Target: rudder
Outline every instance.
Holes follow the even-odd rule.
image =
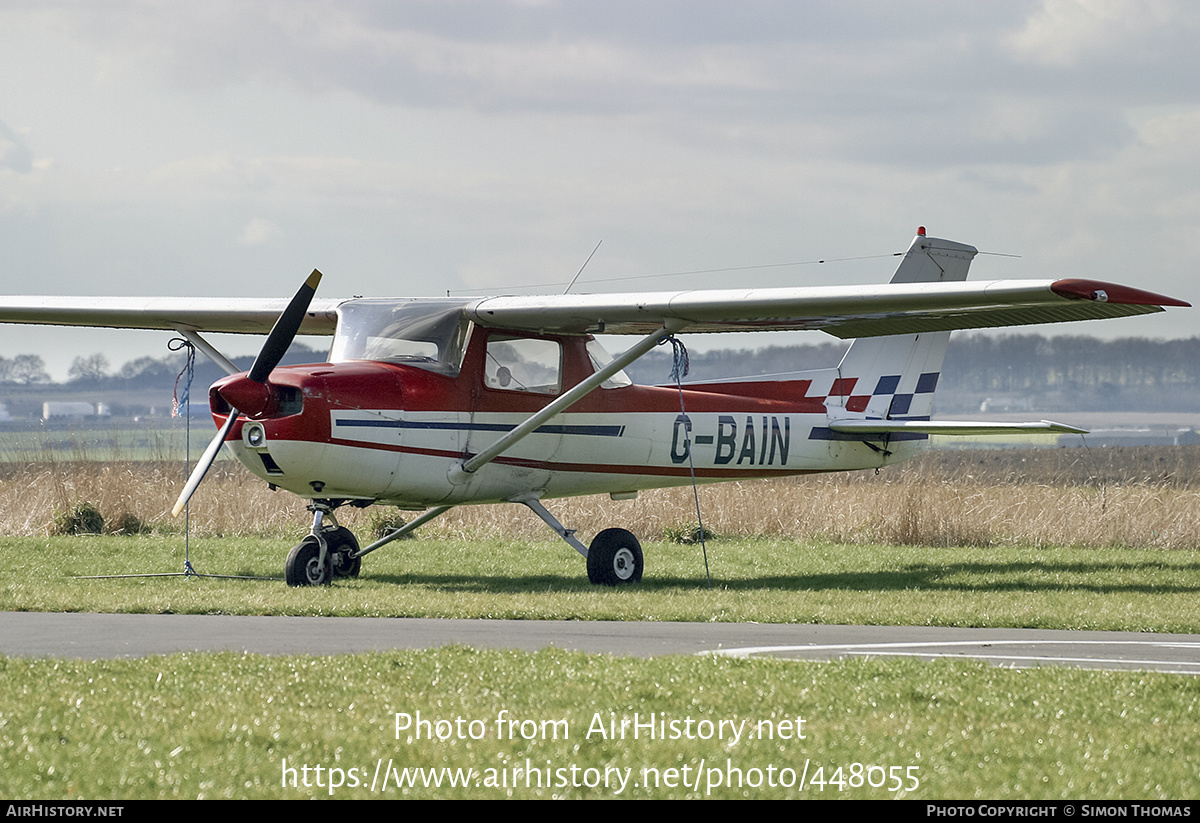
[[[928,420],[932,410],[932,402],[951,332],[928,332],[922,334],[889,336],[856,339],[847,351],[837,369],[838,377],[827,398],[826,405],[873,418]],[[922,226],[894,275],[891,283],[948,282],[966,280],[971,260],[978,253],[975,247],[943,239],[927,237]]]

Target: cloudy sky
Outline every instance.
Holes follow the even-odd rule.
[[[974,278],[1088,277],[1129,283],[1200,303],[1200,4],[1186,0],[1063,0],[1059,2],[847,2],[664,0],[359,0],[213,0],[182,2],[7,0],[0,9],[0,244],[5,293],[289,296],[314,266],[324,270],[323,296],[473,294],[532,285],[559,291],[602,240],[576,291],[885,282],[916,227],[999,254],[976,258]],[[106,352],[114,366],[139,355],[164,356],[167,334],[0,329],[0,354],[40,352],[60,379],[74,355]],[[1181,311],[1069,329],[1108,336],[1191,337],[1199,317]],[[755,268],[639,280],[617,279],[736,267]],[[253,352],[256,342],[238,339],[233,353]]]

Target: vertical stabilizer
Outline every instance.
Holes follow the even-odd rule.
[[[825,403],[832,413],[845,418],[849,412],[871,418],[928,420],[932,410],[932,399],[940,374],[950,332],[932,332],[920,334],[855,339],[838,368],[838,378]],[[968,245],[942,239],[927,237],[922,226],[893,277],[891,283],[943,282],[964,281],[977,249]]]
[[[966,280],[970,263],[978,251],[975,247],[943,239],[926,237],[924,227],[921,227],[890,282],[894,283],[949,282]]]

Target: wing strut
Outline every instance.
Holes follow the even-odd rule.
[[[434,519],[452,508],[448,505],[433,508],[426,511],[418,517],[371,544],[358,550],[358,552],[352,555],[352,558],[359,558],[393,541],[401,538],[410,533],[420,526]]]
[[[175,329],[180,335],[204,354],[216,365],[230,375],[238,374],[241,370],[204,339],[195,330],[178,324]]]
[[[472,473],[493,460],[553,417],[561,413],[598,387],[607,379],[651,350],[662,340],[683,329],[687,324],[687,320],[668,318],[661,327],[643,338],[625,352],[563,394],[484,450],[453,467],[448,475],[451,483],[458,485],[467,481]]]

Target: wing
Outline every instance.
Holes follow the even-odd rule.
[[[469,317],[481,325],[517,329],[620,334],[648,334],[669,318],[686,322],[685,332],[715,332],[783,330],[821,330],[841,338],[850,338],[1099,319],[1161,312],[1164,306],[1190,306],[1186,302],[1134,288],[1096,281],[1073,280],[893,283],[869,286],[693,291],[604,295],[501,297],[479,300],[468,308]]]
[[[169,330],[188,329],[198,331],[268,334],[288,304],[288,299],[148,297],[82,297],[32,296],[0,298],[0,323],[8,323]],[[338,300],[314,300],[308,309],[300,330],[301,334],[332,334],[335,329]]]
[[[479,325],[498,328],[577,333],[648,334],[670,319],[686,322],[686,332],[821,330],[841,338],[849,338],[1098,319],[1162,312],[1166,306],[1187,307],[1190,303],[1138,289],[1090,280],[896,284],[870,286],[497,297],[467,303],[467,315]],[[60,297],[0,297],[0,323],[201,331],[258,334],[268,333],[288,302],[280,299]],[[334,332],[340,300],[314,300],[301,327],[300,334],[328,335]]]
[[[1137,289],[1089,280],[1071,280],[964,282],[977,249],[967,244],[927,236],[922,226],[888,285],[873,286],[761,289],[538,297],[500,297],[477,301],[467,312],[477,323],[511,328],[623,334],[648,334],[668,320],[689,332],[784,330],[821,330],[843,339],[1118,317],[1163,311],[1163,306],[1188,306],[1184,302]]]
[[[1166,306],[1190,306],[1183,301],[1126,286],[1081,279],[1021,281],[964,282],[976,248],[952,241],[926,237],[922,229],[887,285],[659,292],[595,295],[514,296],[465,300],[447,311],[462,311],[477,324],[495,328],[570,333],[650,334],[668,322],[686,332],[821,330],[841,338],[852,338],[1099,319],[1159,312]],[[275,299],[0,297],[0,322],[249,333],[268,333],[288,301]],[[299,332],[303,334],[333,334],[340,300],[313,301]]]

